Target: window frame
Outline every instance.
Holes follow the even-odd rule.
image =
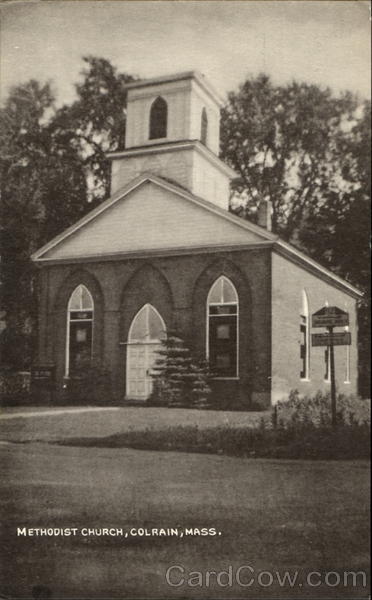
[[[205,146],[207,146],[208,142],[208,127],[209,129],[208,115],[207,111],[205,107],[203,107],[201,115],[201,126],[200,139],[201,143]]]
[[[210,318],[217,319],[215,318],[230,316],[235,317],[236,331],[236,357],[235,375],[217,375],[212,378],[215,380],[239,380],[240,376],[239,361],[240,352],[239,335],[239,296],[235,286],[229,278],[223,275],[217,278],[211,285],[207,296],[206,307],[206,358],[208,362],[210,359]],[[210,302],[209,298],[215,286],[220,280],[225,281],[233,288],[236,298],[236,302]],[[236,306],[236,313],[229,315],[225,314],[217,315],[210,315],[210,306]]]
[[[71,359],[70,355],[71,351],[71,322],[76,323],[78,322],[91,323],[91,331],[90,354],[90,361],[93,357],[94,329],[94,301],[93,296],[85,284],[79,284],[74,289],[70,295],[68,302],[67,309],[66,341],[65,358],[65,376],[66,378],[70,377],[70,371]],[[72,300],[76,292],[81,289],[86,291],[91,301],[92,308],[83,310],[83,307],[76,309],[71,309]],[[81,312],[90,312],[92,317],[79,319],[71,319],[71,313],[78,313]],[[80,300],[82,301],[82,290]]]
[[[345,368],[345,375],[344,384],[349,384],[351,383],[350,372],[351,374],[350,365],[350,345],[346,345],[345,359],[346,363]],[[345,326],[344,330],[345,332],[349,332],[350,330],[349,326]]]
[[[302,367],[300,373],[300,382],[311,382],[310,373],[310,369],[311,365],[310,358],[310,317],[308,297],[306,292],[303,288],[302,293],[302,306],[300,316],[300,331],[301,337],[304,332],[304,340],[305,344],[301,343],[303,342],[302,336],[300,342],[300,359],[302,364],[305,368],[304,375],[302,375]],[[305,347],[305,356],[304,359],[301,355],[301,348]]]
[[[148,139],[152,141],[157,140],[163,140],[167,139],[168,135],[168,104],[166,100],[161,96],[157,96],[151,104],[149,114],[149,120]],[[155,134],[159,132],[155,129],[160,126],[158,120],[154,120],[154,113],[157,109],[159,111],[159,106],[161,106],[162,114],[163,123],[162,121],[161,126],[164,127],[164,131],[165,135],[154,135],[154,128],[155,130]]]

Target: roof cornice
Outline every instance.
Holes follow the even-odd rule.
[[[123,86],[125,90],[130,90],[153,86],[170,83],[175,81],[192,80],[196,81],[211,98],[220,108],[224,105],[224,100],[204,76],[197,70],[189,71],[172,74],[159,77],[140,80],[128,83]]]
[[[246,244],[222,244],[213,246],[207,245],[203,246],[185,247],[175,247],[160,249],[159,248],[133,251],[120,252],[102,255],[94,255],[78,257],[68,257],[60,259],[39,258],[37,263],[39,267],[50,266],[62,264],[90,263],[105,262],[109,262],[128,259],[133,259],[166,257],[201,254],[246,251],[262,250],[264,248],[272,248],[273,242],[266,241]]]
[[[292,262],[304,268],[311,273],[316,275],[328,283],[329,283],[356,298],[361,298],[365,295],[360,290],[328,269],[306,255],[289,244],[278,238],[273,245],[274,252],[288,259]]]
[[[160,144],[141,146],[119,151],[108,152],[106,155],[109,159],[114,160],[126,158],[134,156],[142,156],[157,153],[155,154],[195,149],[221,171],[231,179],[237,179],[239,176],[234,170],[225,163],[215,154],[198,140],[185,140],[170,142],[165,142]]]

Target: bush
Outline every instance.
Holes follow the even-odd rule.
[[[285,428],[293,427],[300,428],[304,426],[325,427],[329,427],[332,421],[331,412],[331,402],[330,393],[317,392],[315,396],[311,397],[307,396],[301,398],[297,390],[292,390],[287,401],[279,402],[274,409],[273,418],[273,422],[274,426]],[[366,424],[370,425],[370,401],[361,399],[357,397],[338,394],[336,403],[337,411],[337,421],[338,425],[361,425]]]
[[[149,429],[142,431],[130,431],[105,438],[93,439],[67,440],[66,444],[111,447],[129,447],[146,450],[165,450],[210,453],[246,457],[325,460],[370,458],[370,402],[343,395],[338,395],[338,426],[333,428],[331,422],[330,398],[328,394],[317,393],[313,398],[308,397],[300,398],[298,392],[294,390],[287,402],[281,402],[274,408],[272,424],[262,417],[257,427],[234,427],[227,425],[202,429],[197,426],[183,426],[169,427],[161,430]]]
[[[106,403],[112,399],[111,375],[109,370],[100,362],[96,361],[81,366],[70,374],[70,377],[65,379],[63,386],[64,392],[63,400],[68,402],[101,403]]]
[[[307,427],[297,428],[267,429],[263,424],[257,428],[247,427],[234,428],[229,426],[201,429],[196,426],[179,426],[166,428],[161,430],[149,429],[142,431],[130,431],[105,438],[91,439],[67,440],[63,443],[69,445],[107,447],[113,448],[124,447],[146,450],[197,452],[204,453],[256,458],[307,459],[355,459],[368,458],[370,450],[370,428],[366,425],[341,425],[338,429]]]
[[[0,397],[3,405],[14,405],[29,402],[31,397],[30,390],[30,380],[31,376],[29,371],[19,371],[5,370],[0,373]]]

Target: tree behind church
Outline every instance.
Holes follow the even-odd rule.
[[[359,305],[359,339],[360,387],[363,394],[368,393],[370,366],[370,266],[369,255],[371,126],[370,121],[370,102],[364,101],[347,91],[336,96],[330,89],[311,84],[294,82],[284,85],[274,85],[268,76],[261,74],[244,82],[236,92],[231,92],[221,117],[221,157],[235,169],[241,178],[233,184],[232,210],[244,218],[256,221],[258,204],[262,198],[271,201],[273,209],[272,227],[275,232],[331,270],[360,288],[366,295]]]
[[[35,345],[35,327],[37,316],[37,283],[35,269],[30,260],[30,255],[41,245],[62,231],[86,212],[86,184],[85,175],[75,148],[55,126],[51,117],[54,113],[54,96],[50,84],[42,85],[32,79],[29,83],[13,88],[0,115],[1,220],[2,224],[1,246],[2,264],[1,272],[2,308],[6,314],[6,327],[1,336],[3,361],[7,364],[21,368],[29,367]]]
[[[35,269],[30,260],[31,253],[76,221],[109,195],[109,165],[104,153],[124,146],[126,93],[123,88],[123,83],[133,80],[131,76],[119,74],[109,62],[101,58],[85,57],[82,79],[76,86],[77,98],[71,105],[56,109],[53,89],[49,83],[43,84],[33,80],[13,88],[0,112],[0,133],[1,211],[2,231],[1,240],[2,262],[1,284],[3,317],[6,326],[1,335],[1,347],[4,364],[18,368],[25,368],[30,365],[36,348],[37,296],[37,281]]]

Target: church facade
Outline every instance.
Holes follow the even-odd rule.
[[[337,389],[346,393],[357,393],[357,332],[356,303],[361,294],[358,290],[270,232],[270,203],[261,202],[258,226],[229,213],[229,184],[236,174],[218,158],[220,98],[203,76],[195,71],[128,84],[126,150],[109,154],[112,164],[111,197],[33,255],[33,260],[40,268],[39,341],[39,363],[55,365],[57,394],[84,360],[103,365],[110,371],[115,401],[146,402],[152,391],[151,370],[166,332],[175,331],[195,353],[208,359],[215,375],[211,385],[216,405],[226,408],[268,407],[296,388],[303,395],[330,387],[328,348],[311,348],[311,315],[325,305],[337,306],[349,313],[352,344],[335,348]]]

